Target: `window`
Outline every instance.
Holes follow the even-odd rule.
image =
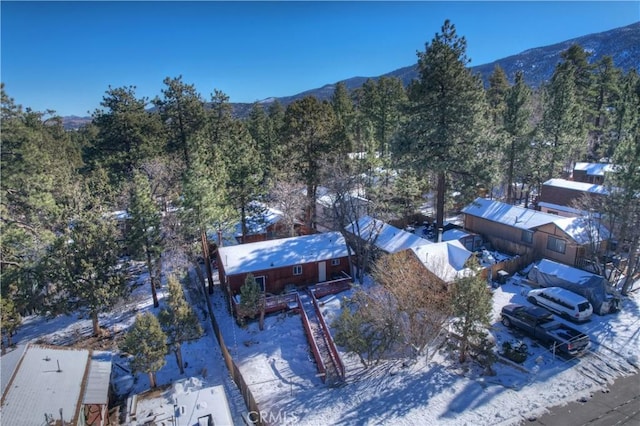
[[[533,242],[533,231],[527,230],[522,230],[521,239],[523,242],[530,244]]]
[[[556,252],[564,254],[566,250],[566,244],[565,240],[557,238],[552,236],[548,236],[547,247],[547,249]]]
[[[261,291],[264,292],[265,292],[265,287],[266,277],[264,276],[255,277],[256,284],[257,283],[259,286]]]
[[[340,259],[332,259],[331,264],[334,266],[340,265]]]
[[[302,266],[300,265],[295,265],[293,268],[293,274],[296,275],[302,275]]]

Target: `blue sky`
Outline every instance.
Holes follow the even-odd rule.
[[[39,2],[2,0],[1,5],[1,78],[7,92],[18,103],[39,111],[52,109],[63,115],[89,115],[99,104],[108,86],[135,85],[137,95],[151,98],[161,94],[163,78],[182,75],[185,82],[193,84],[207,100],[215,88],[227,94],[232,102],[251,102],[273,96],[287,96],[356,76],[375,76],[416,63],[416,51],[423,49],[448,18],[467,41],[467,53],[472,65],[481,65],[525,50],[627,25],[640,20],[640,1],[612,2],[581,1],[563,2],[455,2],[267,2],[125,2]]]

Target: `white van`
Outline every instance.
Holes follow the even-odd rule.
[[[578,322],[586,321],[590,319],[593,312],[593,308],[587,299],[577,294],[565,289],[558,287],[546,287],[548,288],[535,289],[528,292],[527,299],[532,304],[541,306],[561,316],[562,318]]]

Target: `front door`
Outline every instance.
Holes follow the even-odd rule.
[[[318,265],[318,282],[322,282],[326,281],[326,262],[319,262]]]

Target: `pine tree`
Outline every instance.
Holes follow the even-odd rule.
[[[609,190],[606,206],[607,215],[612,218],[614,235],[620,240],[617,247],[618,255],[624,246],[629,254],[625,273],[626,277],[621,290],[623,294],[627,294],[631,289],[634,282],[633,278],[640,269],[640,261],[638,254],[640,247],[640,200],[638,196],[640,191],[640,78],[636,71],[632,70],[621,81],[621,96],[615,107],[616,111],[616,135],[617,143],[612,158],[615,170],[607,176],[605,182]]]
[[[247,215],[253,212],[260,213],[260,209],[255,209],[255,201],[264,195],[263,179],[264,175],[261,158],[258,150],[253,139],[242,123],[234,122],[231,127],[230,139],[224,148],[225,154],[227,175],[228,177],[226,194],[230,204],[240,212],[241,229],[243,241],[248,231],[247,226]]]
[[[391,153],[391,145],[393,137],[400,127],[404,117],[403,110],[407,101],[407,95],[401,80],[393,77],[382,77],[377,80],[370,79],[365,82],[360,90],[359,103],[360,112],[364,117],[369,126],[373,129],[373,133],[376,143],[376,149],[384,161],[388,161]]]
[[[437,176],[436,223],[439,230],[443,226],[445,202],[445,193],[449,187],[448,180],[454,178],[458,189],[467,199],[475,196],[476,186],[481,180],[488,180],[491,173],[489,152],[491,148],[486,117],[486,100],[482,83],[467,67],[469,61],[466,56],[466,39],[458,36],[454,25],[446,20],[440,33],[426,47],[425,52],[418,52],[418,63],[419,79],[409,87],[409,98],[408,119],[401,132],[397,146],[398,153],[403,156],[405,163],[414,168],[421,174],[431,171]]]
[[[316,203],[316,193],[322,177],[322,162],[331,155],[337,155],[341,152],[335,150],[335,128],[336,122],[334,110],[328,102],[321,102],[311,96],[292,102],[286,109],[283,131],[283,138],[286,148],[286,156],[290,161],[295,180],[305,184],[307,191],[306,224],[311,229],[315,229]]]
[[[147,98],[136,98],[134,86],[115,88],[109,87],[101,103],[102,109],[96,110],[93,114],[93,122],[98,131],[94,145],[89,150],[89,161],[93,164],[99,163],[109,171],[112,183],[116,184],[123,179],[130,178],[133,172],[145,159],[157,156],[164,150],[164,141],[162,137],[162,126],[159,116],[146,110],[149,102]]]
[[[1,316],[0,321],[0,331],[1,329],[0,344],[2,347],[2,355],[6,347],[11,347],[13,343],[12,337],[20,325],[22,318],[19,312],[18,312],[14,303],[10,298],[2,297],[0,300],[0,312]],[[4,344],[6,339],[6,345]]]
[[[513,194],[514,179],[516,174],[516,165],[519,169],[526,168],[527,159],[530,148],[529,140],[530,128],[531,112],[529,103],[531,95],[531,91],[524,81],[524,77],[522,71],[517,71],[514,85],[507,90],[505,94],[505,103],[502,120],[504,129],[507,139],[507,148],[504,156],[506,164],[507,202],[512,204],[515,202]],[[525,174],[521,169],[519,175],[521,179],[525,179]]]
[[[181,346],[185,342],[199,338],[203,332],[202,328],[196,315],[192,308],[185,299],[183,289],[178,279],[171,274],[168,279],[168,289],[169,293],[166,302],[166,307],[159,313],[159,319],[162,329],[167,337],[169,346],[176,356],[176,361],[180,370],[180,374],[184,374],[184,366]]]
[[[544,179],[549,179],[557,176],[563,171],[568,171],[568,167],[575,161],[583,156],[586,137],[586,112],[585,99],[590,87],[590,75],[587,75],[588,67],[583,63],[587,60],[579,52],[579,48],[572,48],[563,55],[565,61],[558,64],[555,69],[549,85],[546,87],[543,105],[544,110],[541,125],[542,135],[545,141],[549,155]]]
[[[163,97],[154,99],[154,103],[158,110],[169,136],[168,148],[170,153],[177,152],[181,154],[184,164],[188,168],[191,162],[190,153],[193,149],[191,144],[196,136],[205,130],[207,123],[204,102],[201,96],[196,90],[194,85],[185,84],[182,80],[182,75],[175,78],[165,78],[163,82],[166,86],[162,91]]]
[[[21,108],[5,91],[4,85],[0,84],[1,103],[0,130],[1,146],[0,167],[2,175],[0,182],[0,234],[2,238],[0,262],[2,271],[0,275],[1,295],[13,301],[18,311],[31,313],[47,311],[48,307],[48,297],[45,289],[48,283],[41,273],[41,261],[46,258],[47,249],[53,242],[57,234],[64,231],[79,198],[80,179],[77,171],[82,165],[80,148],[63,128],[61,119],[51,110],[43,113]]]
[[[121,248],[118,243],[117,229],[114,221],[100,216],[93,212],[87,212],[73,223],[71,231],[58,237],[47,256],[46,268],[50,279],[57,287],[58,300],[63,310],[68,312],[83,308],[87,310],[92,321],[94,335],[99,335],[100,331],[98,319],[99,313],[108,311],[114,304],[126,296],[128,289],[125,273],[126,269],[120,260]]]
[[[156,373],[166,364],[167,344],[167,337],[162,330],[159,320],[153,313],[148,312],[143,314],[138,314],[134,323],[125,336],[121,346],[121,350],[133,356],[130,364],[131,368],[134,373],[142,372],[148,374],[151,389],[157,387],[156,378]]]
[[[609,56],[605,56],[595,65],[594,74],[594,85],[593,96],[589,101],[591,111],[593,115],[590,125],[590,133],[589,140],[590,144],[588,153],[590,158],[597,161],[603,158],[611,158],[613,150],[610,146],[611,136],[614,123],[615,112],[614,107],[616,102],[620,96],[620,88],[619,84],[622,74],[620,70],[614,66],[613,59]]]
[[[487,90],[487,97],[492,120],[494,126],[502,127],[504,113],[506,108],[505,101],[505,97],[510,86],[508,79],[503,69],[499,65],[495,65],[493,73],[489,77],[489,87]]]
[[[130,219],[130,225],[126,236],[129,250],[133,256],[144,259],[149,275],[150,284],[154,308],[159,306],[156,289],[160,282],[162,266],[161,259],[163,248],[163,239],[161,227],[161,215],[157,205],[152,198],[150,183],[147,177],[142,172],[136,171],[133,177],[133,183],[130,189],[130,203],[128,211]]]
[[[491,294],[487,287],[486,282],[478,274],[457,279],[453,285],[452,296],[452,309],[455,319],[453,326],[460,336],[460,362],[465,362],[471,343],[478,343],[486,337],[486,331],[490,325],[492,305]]]

